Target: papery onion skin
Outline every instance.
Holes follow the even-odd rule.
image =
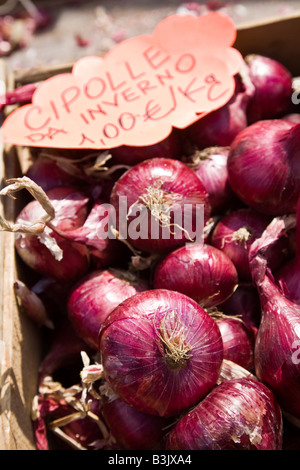
[[[253,372],[251,372],[238,364],[232,361],[227,359],[223,359],[219,377],[217,383],[217,385],[224,381],[235,379],[245,378],[249,378],[253,380],[257,380],[257,379]]]
[[[260,297],[262,312],[262,317],[257,334],[255,346],[255,372],[257,377],[264,383],[272,389],[282,409],[296,418],[300,420],[300,362],[299,358],[300,330],[300,306],[286,298],[267,274],[263,279],[258,281],[258,289]]]
[[[180,246],[197,234],[197,223],[196,216],[202,218],[202,214],[198,215],[197,205],[204,206],[203,217],[205,224],[210,215],[210,209],[207,191],[193,171],[180,161],[162,158],[152,158],[136,165],[124,173],[115,184],[112,190],[110,202],[116,208],[117,229],[126,240],[136,249],[148,252],[161,252],[168,251],[174,247]],[[164,232],[160,232],[157,236],[153,236],[153,225],[159,227],[164,226]],[[184,216],[190,220],[191,227],[184,227]],[[145,233],[139,234],[139,230],[134,224],[138,221]],[[121,198],[126,198],[127,207],[120,206]],[[138,215],[131,215],[130,209],[137,209]],[[171,213],[170,219],[165,220],[161,218]],[[145,211],[140,216],[139,204]],[[130,233],[134,226],[134,234]],[[158,210],[159,216],[155,217]],[[202,231],[197,235],[202,236]]]
[[[106,423],[108,426],[113,437],[116,439],[119,449],[126,450],[149,450],[158,449],[165,433],[164,429],[168,423],[168,419],[144,413],[129,405],[119,398],[112,400],[108,400],[103,403],[101,410]]]
[[[222,317],[216,320],[221,333],[224,350],[224,358],[232,361],[250,371],[254,371],[254,355],[255,335],[255,331],[247,326],[241,319],[237,318]]]
[[[273,394],[264,384],[250,378],[240,378],[223,382],[212,390],[196,407],[181,418],[169,434],[166,446],[167,450],[282,450],[282,417],[280,408]]]
[[[220,332],[214,320],[193,300],[177,292],[153,289],[133,296],[126,300],[115,309],[104,323],[100,333],[100,350],[105,377],[112,390],[122,399],[139,410],[148,413],[166,417],[173,416],[194,405],[214,386],[218,378],[223,356],[223,347]]]
[[[244,58],[249,70],[249,77],[255,88],[254,94],[251,98],[247,108],[247,114],[248,122],[252,123],[259,120],[268,119],[272,119],[280,117],[282,113],[287,112],[291,105],[291,98],[293,91],[292,85],[293,79],[289,70],[280,62],[272,58],[256,54],[249,54]]]
[[[73,289],[69,297],[67,307],[68,317],[79,337],[83,339],[93,350],[98,350],[99,344],[99,331],[104,321],[107,317],[122,301],[135,294],[144,290],[148,287],[147,283],[138,279],[123,270],[106,269],[93,271],[79,281]]]
[[[231,260],[220,250],[208,244],[188,244],[177,249],[165,256],[155,269],[153,277],[153,286],[157,289],[168,289],[180,292],[188,296],[205,308],[210,308],[220,304],[230,297],[238,285],[238,277],[236,269]]]
[[[278,216],[295,212],[298,198],[300,194],[300,149],[300,126],[280,119],[259,121],[249,126],[238,135],[232,144],[228,158],[228,176],[229,182],[234,192],[245,204],[261,213],[274,216]]]

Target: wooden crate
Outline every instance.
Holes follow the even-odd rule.
[[[0,256],[2,272],[0,278],[0,370],[1,376],[0,391],[0,450],[30,450],[35,449],[31,420],[31,409],[32,401],[37,389],[37,373],[41,357],[41,340],[38,329],[20,312],[13,290],[14,280],[23,278],[26,283],[26,273],[18,262],[14,248],[14,235],[7,232],[0,232]],[[239,27],[235,47],[244,55],[251,53],[257,53],[267,55],[279,60],[287,66],[295,76],[300,76],[300,49],[297,39],[300,29],[300,12],[282,20],[278,18],[258,24],[247,24]],[[69,72],[73,64],[64,64],[59,66],[32,70],[19,71],[13,76],[7,76],[5,69],[5,61],[0,61],[0,80],[4,81],[9,89],[31,82],[38,82],[58,73]],[[2,157],[0,164],[2,187],[7,178],[20,176],[28,164],[30,156],[26,150],[9,146],[1,147]],[[1,211],[7,220],[13,221],[19,209],[20,201],[7,198],[1,202]]]

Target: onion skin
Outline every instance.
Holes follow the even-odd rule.
[[[205,308],[209,308],[217,306],[229,298],[237,287],[238,283],[238,277],[236,269],[231,260],[220,250],[208,244],[190,244],[179,248],[168,254],[158,265],[155,270],[153,278],[153,286],[157,289],[168,289],[180,292],[188,296]]]
[[[225,381],[217,386],[192,410],[182,417],[169,434],[166,446],[167,450],[282,450],[282,417],[280,408],[272,392],[263,384],[250,378],[241,378]]]
[[[112,390],[127,403],[146,413],[167,417],[176,415],[196,404],[204,395],[210,391],[217,381],[223,357],[223,347],[220,332],[215,321],[193,300],[177,292],[153,289],[133,296],[122,303],[112,312],[103,324],[100,334],[100,350],[105,378]]]
[[[274,119],[279,117],[284,113],[288,111],[291,105],[291,98],[293,91],[293,77],[287,68],[278,61],[271,58],[256,54],[251,54],[245,57],[245,63],[247,64],[249,72],[249,77],[255,88],[254,94],[251,98],[247,108],[247,114],[248,122],[252,123],[259,120],[268,119]]]
[[[127,273],[123,270],[117,270],[108,269],[93,271],[78,282],[69,296],[67,308],[68,313],[68,317],[74,329],[81,338],[94,350],[98,350],[99,346],[99,332],[103,322],[112,311],[124,300],[133,295],[146,289],[147,283],[135,279],[131,279]]]
[[[282,120],[271,120],[259,121],[249,126],[237,136],[232,144],[228,158],[228,176],[229,182],[234,192],[245,204],[261,213],[274,216],[278,216],[295,212],[298,199],[300,195],[300,153],[299,149],[300,143],[300,124],[296,125]]]
[[[257,380],[257,379],[253,372],[251,372],[243,367],[230,360],[226,359],[223,359],[223,360],[218,381],[217,382],[218,386],[221,382],[234,379],[247,378],[249,378],[253,380]]]
[[[180,161],[162,158],[153,158],[142,162],[125,172],[115,184],[112,190],[110,202],[116,209],[117,228],[134,248],[147,252],[163,252],[184,244],[190,238],[181,227],[177,229],[173,224],[174,218],[172,217],[166,223],[168,237],[159,236],[156,238],[151,235],[151,226],[154,222],[150,219],[155,217],[153,210],[158,208],[165,213],[167,208],[174,208],[174,212],[179,213],[183,221],[184,205],[188,204],[192,206],[191,218],[193,231],[195,230],[196,204],[204,205],[204,225],[210,215],[210,209],[207,191],[193,171]],[[130,208],[142,202],[140,197],[148,197],[148,203],[143,203],[142,207],[147,209],[144,218],[149,226],[144,236],[130,236],[130,226],[140,215],[134,216],[129,214]],[[121,197],[127,197],[127,204],[126,213],[121,216],[119,206]],[[148,196],[149,190],[154,191],[161,190],[163,195],[154,200]],[[157,225],[161,226],[161,220],[156,219]],[[148,209],[152,203],[152,210]],[[128,214],[128,220],[125,219]]]

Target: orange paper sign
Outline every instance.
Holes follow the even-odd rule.
[[[31,103],[16,110],[7,117],[2,126],[2,140],[7,143],[43,147],[104,149],[125,145],[145,146],[153,144],[167,137],[173,127],[183,129],[205,114],[226,104],[233,94],[235,85],[233,76],[240,70],[243,56],[231,46],[235,42],[236,30],[232,20],[226,15],[219,13],[210,13],[201,17],[172,15],[160,22],[151,35],[140,35],[119,43],[102,58],[94,56],[84,57],[76,62],[71,73],[61,74],[47,79],[35,91]]]

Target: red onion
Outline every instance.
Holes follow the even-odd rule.
[[[249,249],[253,241],[261,236],[270,221],[270,218],[249,208],[242,208],[234,211],[222,217],[216,225],[213,231],[210,239],[210,243],[217,248],[221,250],[231,259],[235,266],[239,276],[239,280],[243,282],[251,282],[252,279],[248,259]],[[285,257],[285,251],[287,243],[282,238],[270,252],[268,258],[270,262],[270,269],[276,269],[282,263]]]
[[[228,176],[230,185],[239,198],[249,207],[265,214],[276,216],[295,212],[298,198],[300,194],[300,167],[299,162],[300,124],[296,125],[282,120],[266,120],[257,122],[249,126],[237,136],[232,144],[228,159]]]
[[[282,420],[281,411],[272,392],[263,384],[249,378],[240,378],[223,382],[215,388],[193,409],[181,418],[169,434],[167,445],[167,450],[282,450]]]
[[[168,420],[159,416],[144,413],[129,405],[117,397],[113,399],[104,401],[102,408],[102,414],[109,429],[117,444],[119,449],[126,450],[150,450],[159,448],[161,442],[165,433],[164,429],[168,423]]]
[[[204,395],[210,391],[217,381],[223,357],[223,347],[220,332],[216,323],[196,302],[181,293],[161,289],[146,291],[135,295],[121,303],[106,319],[100,333],[100,350],[105,377],[112,390],[123,400],[143,412],[168,417],[178,414],[196,404]]]
[[[282,291],[288,299],[300,305],[300,281],[299,283],[300,275],[300,197],[297,206],[297,224],[295,234],[295,252],[291,258],[276,272],[274,276],[276,280]]]
[[[188,296],[205,308],[213,307],[223,302],[232,295],[238,284],[238,278],[236,269],[231,260],[220,250],[212,246],[206,244],[202,245],[198,244],[193,245],[189,244],[170,253],[161,261],[155,269],[153,280],[153,284],[156,289],[161,288],[180,292]]]
[[[39,185],[46,192],[53,188],[64,186],[79,186],[79,179],[67,172],[59,165],[57,161],[49,158],[45,158],[39,155],[33,162],[27,170],[26,175],[28,177]]]
[[[74,368],[74,365],[82,365],[80,354],[80,352],[84,350],[90,352],[86,344],[75,332],[72,326],[66,317],[63,317],[55,326],[51,338],[49,338],[48,349],[39,366],[39,381],[41,382],[46,376],[57,376],[57,374],[62,375],[62,370],[66,380],[66,370]]]
[[[193,169],[205,187],[209,195],[209,200],[212,214],[219,214],[221,213],[230,207],[231,203],[235,201],[235,196],[229,184],[227,170],[227,162],[229,151],[229,147],[210,147],[201,151],[197,150],[186,159],[186,163]]]
[[[225,302],[221,304],[220,308],[224,314],[231,316],[237,316],[242,319],[245,324],[249,327],[254,328],[256,332],[256,330],[259,325],[261,317],[261,313],[260,302],[258,292],[256,288],[252,283],[246,284],[239,283],[238,287],[234,292]]]
[[[179,158],[181,151],[180,136],[178,130],[174,129],[169,135],[168,137],[157,143],[152,145],[146,146],[129,146],[125,145],[115,148],[111,149],[112,159],[114,163],[124,164],[129,165],[135,165],[147,159],[154,158]]]
[[[245,129],[248,123],[246,111],[249,99],[248,92],[244,91],[245,90],[240,91],[240,84],[238,83],[237,88],[234,94],[227,104],[216,110],[206,115],[187,128],[187,136],[191,143],[201,149],[214,146],[229,146],[238,133]],[[238,82],[238,78],[235,80]]]
[[[223,317],[216,320],[221,333],[224,351],[224,358],[232,361],[250,371],[254,371],[254,355],[255,331],[247,326],[241,319],[230,317]]]
[[[17,298],[18,298],[22,308],[31,320],[38,326],[45,326],[48,328],[53,329],[54,327],[52,320],[48,313],[47,309],[44,303],[40,297],[24,283],[17,279],[14,283],[14,291]]]
[[[124,244],[114,238],[114,234],[110,231],[110,221],[114,211],[112,206],[103,201],[97,200],[94,203],[83,225],[71,231],[64,232],[58,231],[58,234],[70,241],[80,243],[84,245],[88,248],[91,260],[91,263],[95,269],[102,269],[116,264],[116,263],[120,264],[120,260],[124,260],[124,264],[129,258],[129,250]]]
[[[279,117],[288,110],[291,104],[291,98],[293,91],[293,77],[287,68],[281,63],[271,58],[256,54],[251,54],[245,57],[245,61],[249,69],[249,77],[255,88],[254,94],[251,98],[247,110],[247,116],[250,124],[256,121],[266,119],[273,119]]]
[[[300,416],[300,363],[299,356],[300,334],[300,306],[286,298],[277,286],[270,273],[266,268],[266,260],[258,253],[251,260],[251,267],[253,274],[253,278],[257,286],[260,298],[262,312],[262,316],[255,343],[255,371],[258,378],[272,389],[277,398],[282,410],[299,420]]]
[[[92,349],[97,350],[99,345],[99,332],[103,322],[112,311],[116,307],[124,300],[133,295],[147,289],[147,284],[133,275],[124,270],[117,270],[110,269],[106,270],[98,270],[90,273],[77,283],[69,297],[68,302],[68,316],[73,326],[79,337],[83,339]]]
[[[28,266],[41,274],[52,277],[57,280],[71,282],[80,278],[87,272],[89,265],[89,254],[87,249],[84,245],[77,243],[71,243],[55,233],[52,229],[45,227],[42,233],[38,234],[24,233],[20,232],[16,234],[15,246],[19,256]],[[51,223],[53,228],[62,231],[66,231],[74,229],[82,225],[87,215],[87,207],[88,199],[82,193],[71,187],[59,187],[48,191],[47,195],[55,211],[55,216]],[[44,215],[44,211],[41,205],[37,200],[33,200],[26,205],[19,214],[16,220],[16,224],[21,224],[29,227],[36,220],[40,220]]]
[[[20,104],[30,103],[33,94],[37,88],[37,85],[34,83],[29,83],[18,87],[11,91],[6,92],[5,94],[0,96],[0,110],[2,111],[5,106]]]
[[[136,249],[148,252],[162,252],[181,245],[198,237],[202,237],[203,231],[203,224],[209,219],[210,209],[208,201],[208,193],[192,169],[188,168],[185,164],[177,160],[161,158],[153,158],[140,163],[134,166],[121,176],[114,186],[111,195],[111,204],[116,208],[116,222],[117,228],[122,238],[127,240]]]

